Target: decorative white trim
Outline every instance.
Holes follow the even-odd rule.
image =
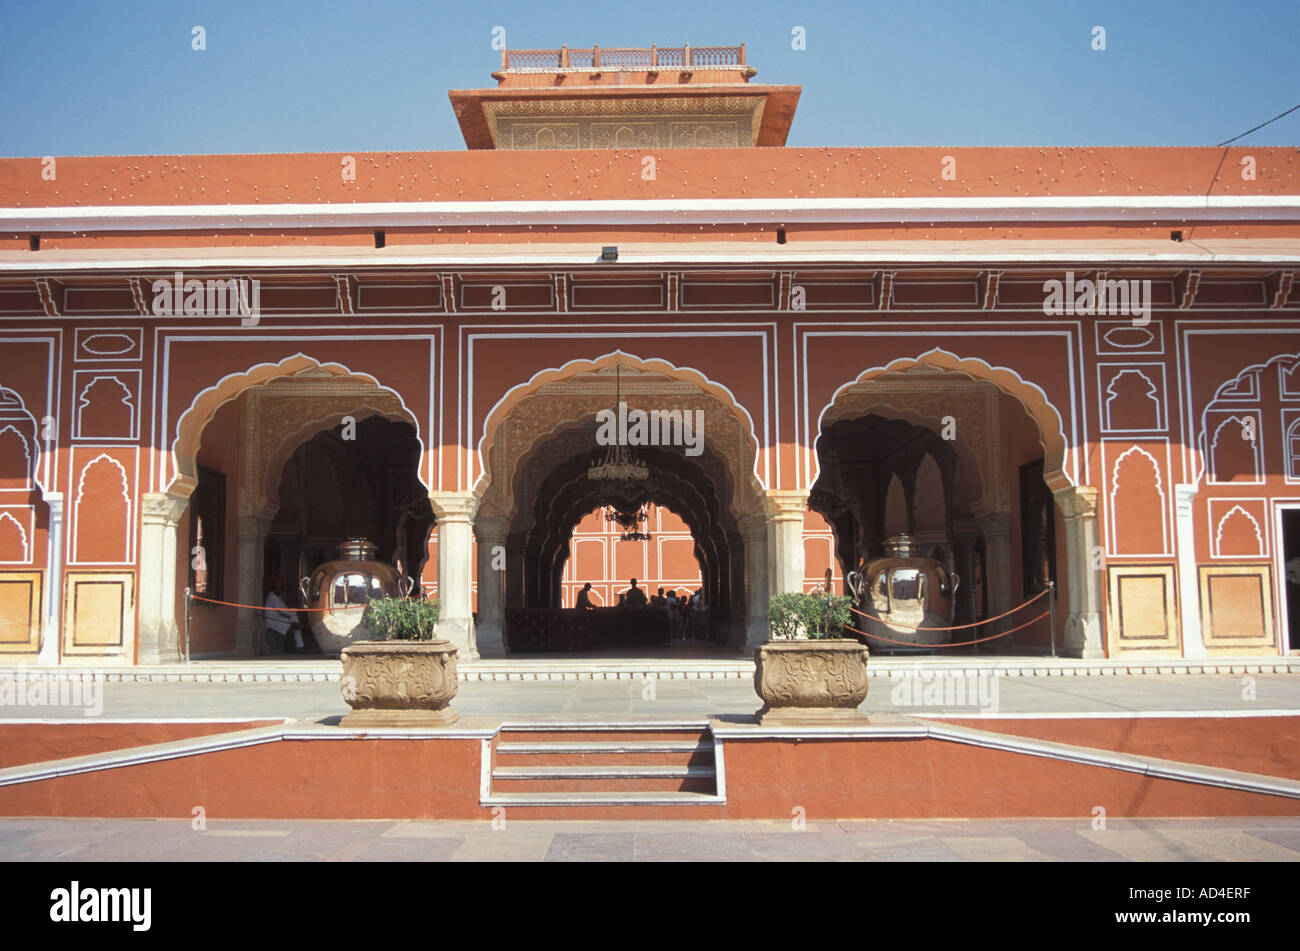
[[[140,425],[139,398],[141,387],[141,369],[122,369],[118,370],[74,370],[73,390],[77,394],[74,398],[73,441],[92,441],[98,443],[110,443],[119,441],[138,442]],[[129,433],[114,435],[92,434],[84,435],[82,424],[82,412],[90,405],[85,393],[99,380],[114,380],[126,391],[126,398],[121,401],[130,411]],[[87,377],[88,381],[82,387],[81,380]],[[134,387],[129,383],[134,380]]]
[[[1092,222],[1117,221],[1185,223],[1190,214],[1203,221],[1300,221],[1300,195],[1064,196],[859,198],[654,199],[403,202],[91,206],[0,208],[0,231],[71,232],[87,233],[148,231],[328,228],[408,228],[462,226],[550,225],[712,224],[765,222],[791,224],[837,222],[859,223]]]
[[[1212,411],[1207,408],[1203,417],[1205,424],[1202,436],[1207,443],[1205,453],[1208,458],[1209,476],[1209,484],[1222,485],[1263,484],[1265,480],[1263,471],[1262,448],[1263,434],[1261,414],[1258,409],[1228,409],[1214,410],[1213,414],[1223,416],[1214,429],[1212,439],[1208,429]],[[1239,438],[1246,418],[1253,419],[1255,436],[1254,440],[1250,440],[1254,469],[1251,479],[1240,479],[1220,480],[1214,451],[1218,447],[1220,434],[1228,424],[1236,423],[1237,428],[1236,433]]]
[[[18,491],[27,492],[31,491],[34,482],[33,475],[34,466],[29,438],[19,430],[13,422],[0,422],[0,435],[12,431],[22,443],[24,459],[23,474],[23,484]],[[0,491],[5,491],[1,487]]]
[[[1164,345],[1163,324],[1156,320],[1143,327],[1134,326],[1131,320],[1118,321],[1096,320],[1094,324],[1094,334],[1097,352],[1100,357],[1140,355],[1141,356],[1164,355]],[[1124,335],[1141,338],[1144,334],[1147,339],[1143,342],[1126,344],[1113,342],[1110,335],[1121,331]]]
[[[80,467],[77,488],[67,528],[70,540],[67,550],[69,554],[67,565],[125,565],[134,563],[135,524],[134,479],[138,473],[139,447],[125,448],[121,451],[132,453],[134,458],[132,472],[128,473],[124,464],[106,451],[102,451]],[[123,559],[110,561],[82,561],[79,555],[79,530],[86,473],[101,460],[106,460],[117,468],[122,477],[125,518],[122,530]],[[78,468],[74,459],[70,458],[70,472],[77,472]],[[69,455],[74,457],[77,451],[75,447]],[[87,451],[94,452],[96,447],[90,447]],[[85,451],[87,447],[78,447]]]
[[[454,251],[399,246],[359,253],[353,248],[304,248],[296,254],[278,250],[268,255],[261,248],[153,249],[148,257],[111,251],[52,252],[35,261],[28,252],[0,252],[0,273],[33,274],[70,272],[135,274],[149,271],[223,268],[276,270],[316,267],[365,271],[370,268],[412,267],[442,269],[472,266],[511,267],[534,264],[552,268],[588,268],[598,264],[599,248],[594,244],[574,251],[572,244],[549,248],[535,244],[512,245],[458,245]],[[883,240],[875,245],[847,241],[844,248],[814,249],[798,244],[764,246],[774,262],[785,269],[804,264],[866,265],[899,264],[1057,265],[1066,264],[1195,266],[1209,264],[1254,264],[1300,265],[1300,252],[1244,251],[1157,251],[1131,248],[1086,250],[1065,241],[1058,247],[1035,251],[933,249],[924,241],[918,249]],[[688,264],[712,265],[729,264],[753,266],[756,253],[751,242],[729,242],[736,250],[700,250],[671,245],[620,246],[619,266],[673,267]],[[9,316],[3,321],[29,321],[31,317]],[[81,321],[96,318],[78,315]]]
[[[139,327],[115,327],[77,328],[74,333],[74,363],[141,362],[143,357],[143,328]],[[116,352],[95,352],[85,345],[98,337],[120,337],[130,342],[131,346]],[[82,356],[83,351],[90,356]]]
[[[1288,369],[1285,362],[1279,361],[1277,369],[1278,373],[1279,395],[1281,400],[1286,401],[1300,400],[1300,389],[1290,387],[1288,384],[1294,376],[1300,380],[1300,359]]]
[[[1280,412],[1281,420],[1281,449],[1283,460],[1282,470],[1285,482],[1289,484],[1300,484],[1300,453],[1292,453],[1292,441],[1291,430],[1296,430],[1295,438],[1300,440],[1300,408],[1292,407],[1283,407]]]
[[[1260,558],[1269,557],[1269,540],[1262,522],[1266,523],[1268,500],[1261,497],[1231,498],[1221,498],[1215,497],[1207,500],[1207,515],[1211,546],[1211,557],[1215,559],[1230,560]],[[1224,525],[1234,512],[1239,512],[1249,520],[1254,529],[1258,543],[1258,548],[1255,554],[1222,554],[1220,547]],[[1258,511],[1253,515],[1242,503],[1253,503],[1258,506]]]
[[[1168,409],[1164,363],[1099,363],[1097,367],[1098,382],[1099,416],[1102,432],[1164,433],[1168,427]],[[1118,396],[1111,390],[1123,375],[1135,374],[1145,380],[1155,393],[1150,398],[1156,405],[1156,426],[1136,429],[1114,426],[1111,420],[1111,404]],[[1108,378],[1102,374],[1109,371],[1115,371]],[[1148,372],[1157,377],[1159,382],[1148,376]]]
[[[23,556],[21,560],[0,560],[0,564],[21,565],[30,565],[32,558],[32,541],[34,534],[34,506],[28,505],[7,505],[0,507],[0,522],[7,520],[13,523],[18,529],[22,538]],[[16,510],[26,513],[26,527],[11,513]]]
[[[1164,487],[1160,462],[1139,445],[1133,443],[1107,466],[1107,477],[1110,483],[1110,489],[1107,496],[1107,555],[1119,558],[1164,558],[1170,555],[1170,534],[1168,526],[1169,500]],[[1151,463],[1155,473],[1155,488],[1160,496],[1162,544],[1159,551],[1138,553],[1118,552],[1118,538],[1119,530],[1115,522],[1115,499],[1119,489],[1119,477],[1120,465],[1126,457],[1134,453],[1146,457]],[[1167,438],[1148,440],[1163,445],[1165,452],[1165,468],[1169,467],[1169,448]],[[1124,444],[1130,441],[1103,439],[1102,444],[1103,460],[1107,458],[1107,447],[1117,443]]]

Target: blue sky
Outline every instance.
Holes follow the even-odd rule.
[[[757,82],[799,84],[804,89],[788,143],[793,146],[1210,145],[1226,140],[1300,103],[1300,73],[1295,44],[1300,32],[1298,0],[1076,2],[1072,0],[1029,2],[854,0],[812,3],[718,0],[622,0],[558,6],[509,0],[287,2],[118,0],[77,3],[0,1],[0,156],[463,149],[464,145],[447,99],[448,88],[490,87],[501,55],[491,48],[493,27],[503,26],[509,47],[723,45],[745,42]],[[1299,110],[1237,144],[1294,146],[1300,139]],[[206,30],[206,51],[191,49],[191,29],[198,24]],[[1106,51],[1092,50],[1095,26],[1105,27]],[[791,49],[796,25],[806,32],[806,50]]]

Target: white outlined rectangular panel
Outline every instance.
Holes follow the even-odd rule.
[[[35,506],[28,504],[0,504],[0,564],[9,565],[28,565],[32,563],[35,546]]]
[[[1099,363],[1097,368],[1100,428],[1104,432],[1164,432],[1168,429],[1167,391],[1164,364],[1155,362]]]
[[[1264,558],[1270,556],[1267,511],[1267,500],[1262,497],[1212,498],[1206,501],[1211,557],[1218,560],[1239,561],[1243,559]]]
[[[140,433],[140,410],[141,370],[137,369],[74,370],[72,391],[73,429],[72,439],[76,441],[113,442],[138,442]]]
[[[97,327],[93,328],[79,328],[75,330],[74,363],[119,362],[141,362],[143,355],[143,329],[138,327]]]
[[[1207,411],[1204,416],[1209,483],[1221,485],[1264,484],[1261,410],[1249,407],[1240,409]]]
[[[1286,482],[1290,484],[1300,484],[1300,407],[1292,408],[1283,407],[1280,412],[1280,449],[1283,461],[1282,470]]]
[[[66,551],[69,565],[114,565],[133,564],[135,560],[135,530],[139,447],[91,447],[77,446],[70,452],[70,463],[73,481],[69,505]]]
[[[1132,319],[1122,320],[1093,320],[1097,352],[1099,356],[1115,356],[1136,355],[1147,356],[1164,354],[1163,323],[1155,319],[1144,326],[1136,326]]]
[[[1118,439],[1103,439],[1101,444],[1106,493],[1106,544],[1108,556],[1120,558],[1172,557],[1171,496],[1169,489],[1170,454],[1168,438],[1154,437],[1140,440]],[[1144,513],[1152,504],[1159,507],[1159,549],[1151,551],[1120,551],[1120,544],[1125,525],[1131,525],[1133,516],[1127,507],[1135,505],[1137,514]]]

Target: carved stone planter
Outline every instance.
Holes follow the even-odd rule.
[[[458,688],[455,645],[445,640],[426,641],[357,641],[341,650],[343,697],[354,710],[342,718],[340,725],[351,727],[413,727],[447,725],[457,722],[459,716],[449,705]]]
[[[830,721],[859,720],[864,719],[857,709],[868,693],[867,664],[869,653],[867,647],[856,640],[844,639],[817,639],[813,640],[774,640],[755,648],[755,689],[765,705],[758,712],[759,721],[765,723],[817,720]]]

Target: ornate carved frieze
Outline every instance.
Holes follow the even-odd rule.
[[[764,99],[759,97],[590,98],[566,100],[524,100],[484,104],[484,114],[496,147],[502,149],[751,147],[756,141],[762,118]]]

